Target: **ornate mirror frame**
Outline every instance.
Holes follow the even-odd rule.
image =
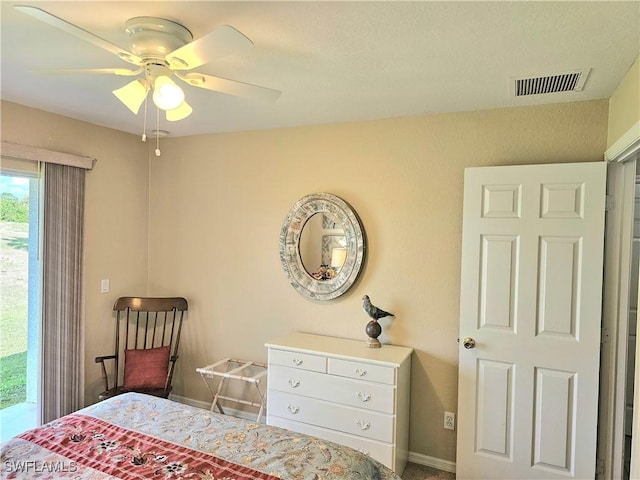
[[[347,291],[357,279],[365,260],[366,240],[360,220],[350,205],[340,198],[332,194],[326,193],[317,193],[303,197],[293,205],[283,223],[280,239],[280,259],[284,270],[292,286],[302,295],[307,298],[317,300],[328,300],[338,297]],[[304,226],[311,217],[319,213],[326,213],[332,216],[344,231],[346,251],[346,260],[334,278],[319,280],[313,277],[307,271],[302,262],[299,243]]]

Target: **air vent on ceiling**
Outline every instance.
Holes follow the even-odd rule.
[[[512,95],[518,97],[563,92],[578,91],[582,90],[589,74],[590,69],[585,69],[547,75],[512,78],[510,80],[510,87]]]

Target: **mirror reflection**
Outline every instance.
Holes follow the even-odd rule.
[[[344,264],[347,256],[346,241],[344,230],[336,218],[327,213],[316,213],[309,218],[303,227],[299,243],[299,252],[302,263],[307,273],[316,280],[326,281],[335,278]]]

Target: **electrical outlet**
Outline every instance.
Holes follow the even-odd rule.
[[[444,428],[450,430],[455,430],[455,413],[449,412],[444,412]]]

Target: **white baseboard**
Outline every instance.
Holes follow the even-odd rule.
[[[453,462],[413,452],[409,452],[408,456],[408,460],[413,463],[430,467],[449,472],[455,473],[456,469],[456,464]],[[199,408],[210,410],[211,403],[171,394],[169,398],[174,401]],[[255,421],[255,414],[248,412],[235,409],[229,407],[225,407],[225,411],[230,415],[252,421]]]
[[[413,452],[409,452],[408,458],[409,462],[434,468],[444,471],[454,473],[456,472],[456,466],[455,462],[453,462],[430,456]]]

